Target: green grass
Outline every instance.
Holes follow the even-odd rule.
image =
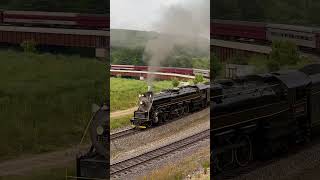
[[[131,79],[115,78],[111,78],[110,83],[110,105],[111,111],[124,110],[132,107],[137,106],[138,95],[147,91],[147,83],[144,81],[135,80]],[[156,81],[158,82],[154,82],[154,91],[158,92],[159,91],[163,89],[173,88],[172,87],[172,82],[170,81]]]
[[[68,56],[45,54],[27,54],[20,52],[2,50],[0,53],[0,116],[1,123],[0,130],[0,159],[4,159],[27,153],[39,153],[53,150],[69,146],[78,143],[84,130],[85,126],[91,115],[91,103],[101,103],[106,101],[106,67],[103,63],[93,59],[82,58],[75,56]]]
[[[130,124],[130,119],[131,119],[133,115],[125,115],[127,116],[123,116],[118,118],[111,118],[110,123],[110,129],[114,129],[130,125],[131,123]]]

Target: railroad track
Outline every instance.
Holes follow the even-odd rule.
[[[196,111],[192,113],[184,114],[186,115],[176,118],[175,118],[171,120],[164,122],[160,125],[152,127],[150,127],[144,130],[135,129],[133,128],[117,132],[117,133],[110,134],[110,141],[125,137],[126,136],[133,135],[143,131],[151,130],[150,129],[159,127],[166,124],[171,123],[175,121],[192,115],[196,113],[198,113],[205,110],[207,108]]]
[[[110,134],[110,141],[121,138],[127,136],[135,134],[139,132],[139,130],[132,128],[130,129],[129,129],[117,132],[117,133]]]
[[[163,157],[164,156],[194,144],[199,142],[200,141],[210,138],[210,131],[209,129],[199,133],[183,139],[170,144],[156,149],[138,156],[110,165],[110,175],[113,177],[121,176],[123,174],[129,173],[131,169],[140,165],[146,164],[147,163],[152,160]]]

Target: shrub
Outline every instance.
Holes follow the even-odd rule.
[[[193,79],[194,84],[196,84],[204,82],[204,80],[203,75],[199,74],[196,74],[195,77],[194,81]]]
[[[37,46],[36,42],[32,40],[27,40],[29,41],[23,41],[20,45],[24,52],[29,53],[36,53],[37,51],[36,46]]]
[[[177,78],[173,78],[172,81],[172,86],[174,87],[178,87],[180,83]]]

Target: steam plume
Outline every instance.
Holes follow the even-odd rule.
[[[176,45],[180,46],[184,46],[193,47],[206,50],[209,52],[209,41],[210,19],[210,0],[198,0],[194,1],[188,0],[183,4],[179,4],[168,7],[164,12],[165,12],[155,26],[156,31],[160,33],[157,38],[150,40],[147,44],[145,49],[145,53],[144,57],[149,57],[148,65],[150,66],[149,71],[154,72],[158,70],[152,67],[160,66],[163,61],[166,60]],[[148,85],[152,87],[152,82],[155,76],[149,75],[148,78]]]

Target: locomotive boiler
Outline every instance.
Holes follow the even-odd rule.
[[[186,114],[202,109],[209,106],[210,100],[210,84],[197,84],[199,85],[187,86],[181,87],[173,89],[163,91],[155,95],[151,90],[139,96],[139,105],[138,109],[134,112],[134,116],[131,120],[132,126],[139,128],[145,128],[157,125],[170,120],[181,117]]]
[[[320,64],[313,64],[305,67],[299,70],[290,70],[244,77],[234,80],[222,80],[214,82],[211,87],[211,138],[213,145],[212,163],[214,168],[214,172],[223,171],[228,168],[238,166],[246,166],[252,159],[270,159],[274,153],[288,150],[289,145],[308,141],[313,135],[320,124]]]

